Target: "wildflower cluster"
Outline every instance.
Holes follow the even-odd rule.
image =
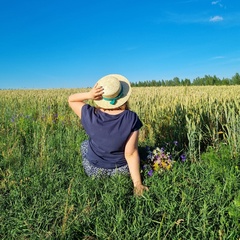
[[[175,148],[178,144],[177,141],[174,141],[173,144],[171,151],[168,150],[163,147],[159,148],[160,147],[157,147],[152,150],[148,147],[147,148],[147,155],[146,159],[143,163],[143,170],[146,171],[149,176],[152,176],[154,172],[161,173],[167,170],[171,170],[176,159],[180,158],[183,163],[186,159],[185,153],[180,155],[178,154],[181,153],[176,151]],[[167,144],[168,148],[171,145]]]
[[[161,148],[157,147],[152,151],[151,152],[149,148],[148,151],[147,161],[149,162],[151,168],[148,174],[151,175],[153,174],[153,171],[160,173],[164,171],[165,170],[170,170],[172,167],[174,162],[170,153],[171,152],[166,152],[164,148]]]

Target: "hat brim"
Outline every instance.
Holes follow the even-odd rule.
[[[99,107],[105,109],[113,109],[117,108],[121,106],[128,101],[129,98],[131,94],[131,87],[130,83],[127,78],[119,74],[111,74],[106,76],[111,76],[115,77],[119,80],[122,87],[122,97],[118,99],[114,105],[110,104],[110,101],[104,100],[105,99],[98,100],[94,100],[94,103]]]

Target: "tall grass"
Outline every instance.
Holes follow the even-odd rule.
[[[79,121],[69,108],[66,99],[70,93],[86,89],[52,90],[36,90],[0,91],[0,224],[0,239],[7,239],[240,239],[240,207],[239,110],[239,87],[223,87],[178,87],[160,88],[134,88],[130,104],[132,109],[138,113],[144,124],[140,137],[141,151],[146,145],[159,146],[177,140],[188,156],[188,160],[183,163],[179,161],[175,163],[173,169],[160,175],[155,174],[151,177],[143,175],[144,182],[151,189],[142,198],[134,197],[131,180],[126,176],[98,179],[88,178],[83,171],[79,149],[80,143],[87,137]]]

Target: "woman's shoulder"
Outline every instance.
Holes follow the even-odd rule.
[[[139,118],[138,114],[134,111],[130,110],[125,110],[125,112],[124,110],[125,114],[128,118],[137,119]]]
[[[139,117],[137,113],[131,110],[124,110],[126,111],[127,121],[128,123],[132,123],[133,129],[133,131],[140,129],[143,125],[143,124]]]
[[[124,110],[127,114],[134,115],[138,116],[136,115],[138,114],[134,111],[129,109],[128,110]]]
[[[82,117],[85,116],[90,116],[93,117],[91,116],[96,115],[96,108],[88,104],[84,104],[86,105],[83,105],[82,110]]]
[[[84,109],[86,111],[95,111],[95,107],[94,106],[90,106],[92,105],[86,103],[86,104],[83,105],[82,109]]]

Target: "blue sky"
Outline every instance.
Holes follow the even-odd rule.
[[[240,73],[240,0],[229,1],[225,0],[163,0],[64,0],[0,0],[0,88],[78,88],[91,86],[102,76],[112,73],[118,73],[124,75],[132,82],[151,80],[168,80],[178,76],[180,79],[202,77],[206,75],[215,75],[220,78],[227,77],[231,78],[236,72]]]

